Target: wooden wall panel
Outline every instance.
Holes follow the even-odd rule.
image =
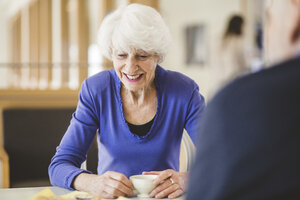
[[[88,77],[88,65],[83,64],[83,65],[80,63],[87,63],[88,61],[88,57],[89,37],[88,14],[88,9],[86,0],[77,0],[77,34],[78,54],[78,63],[80,64],[79,71],[79,86],[84,80],[84,79]]]
[[[60,45],[61,51],[61,57],[60,62],[63,63],[68,63],[69,61],[69,36],[68,9],[68,0],[60,0],[60,11],[59,9],[60,15],[60,29],[61,47]],[[67,88],[68,87],[69,77],[69,69],[67,65],[62,65],[62,74],[61,79],[62,86],[63,88]]]
[[[29,47],[30,70],[29,79],[29,87],[33,89],[33,88],[37,88],[38,84],[39,76],[40,76],[38,63],[39,61],[39,52],[40,54],[39,45],[39,1],[35,1],[30,5],[29,10],[29,36],[30,40]]]
[[[21,13],[19,12],[11,19],[10,24],[11,24],[10,28],[11,26],[10,32],[11,30],[10,45],[10,62],[15,63],[19,63],[21,60],[21,50],[20,52],[21,44]]]
[[[10,76],[9,81],[9,87],[17,88],[21,85],[20,84],[21,73],[20,66],[17,64],[21,62],[21,12],[18,12],[10,21],[10,36],[9,41],[10,39],[9,45],[10,43],[9,53],[10,57],[9,59],[12,64],[10,67],[10,71],[9,76]]]
[[[24,63],[29,63],[30,61],[30,47],[29,49],[30,44],[29,25],[29,8],[30,7],[26,6],[21,9],[21,46],[20,50],[21,48],[20,54],[21,52],[21,62]],[[28,88],[29,76],[28,77],[29,72],[29,67],[24,65],[20,70],[21,70],[20,86],[25,89]]]
[[[41,75],[40,86],[44,88],[45,87],[49,87],[50,83],[52,79],[52,68],[50,64],[51,64],[52,60],[52,7],[51,0],[39,0],[39,52],[40,72]]]

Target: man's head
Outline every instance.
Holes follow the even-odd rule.
[[[265,9],[266,14],[265,21],[265,36],[264,41],[266,61],[270,64],[280,62],[293,57],[300,53],[300,0],[267,0]]]

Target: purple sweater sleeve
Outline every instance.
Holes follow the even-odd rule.
[[[188,113],[186,117],[185,128],[197,148],[197,137],[199,130],[201,126],[202,117],[204,112],[205,106],[205,100],[203,96],[199,93],[199,89],[197,85],[194,90],[190,99],[190,101],[188,107]]]
[[[56,153],[52,159],[48,170],[50,179],[52,185],[63,187],[69,189],[73,189],[72,186],[74,178],[79,174],[83,172],[92,173],[86,170],[80,169],[81,164],[86,160],[86,156],[87,152],[90,147],[95,136],[98,128],[97,119],[95,109],[93,105],[93,100],[89,94],[88,86],[86,82],[84,82],[79,96],[79,100],[77,108],[74,114],[69,127],[61,141],[60,145],[57,148]]]

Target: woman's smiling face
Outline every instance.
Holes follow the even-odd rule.
[[[126,52],[114,50],[112,54],[112,59],[114,68],[124,87],[129,90],[135,92],[145,89],[151,86],[153,83],[155,75],[155,71],[158,60],[157,56],[154,55],[141,50],[133,50],[130,52]]]

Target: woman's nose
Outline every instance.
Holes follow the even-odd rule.
[[[134,57],[128,56],[127,60],[126,61],[126,66],[127,72],[135,72],[138,67],[136,60]]]

